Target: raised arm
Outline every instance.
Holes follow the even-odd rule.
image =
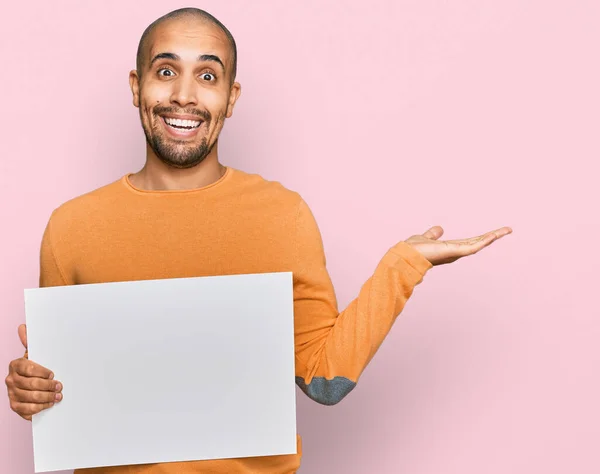
[[[475,254],[496,240],[513,231],[507,226],[473,238],[440,242],[444,230],[438,226],[400,242],[388,250],[361,289],[358,296],[342,312],[338,311],[334,289],[327,270],[321,236],[313,215],[305,202],[301,201],[299,205],[295,240],[296,258],[296,267],[294,272],[296,383],[310,398],[322,404],[331,405],[338,403],[354,388],[360,376],[386,337],[414,290],[432,266],[450,263],[462,257]]]
[[[312,213],[305,202],[301,201],[298,212],[296,236],[296,268],[294,272],[296,383],[310,398],[321,404],[330,405],[336,404],[354,388],[361,374],[380,346],[417,285],[432,266],[430,262],[405,242],[398,243],[385,254],[354,300],[342,312],[338,311],[334,289],[327,270],[321,235]]]

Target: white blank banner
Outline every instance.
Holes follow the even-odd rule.
[[[36,472],[91,467],[286,454],[296,453],[296,418],[292,273],[273,273],[79,285],[25,290],[25,305],[30,359],[53,371],[57,380],[63,383],[64,400],[33,418],[34,463]]]

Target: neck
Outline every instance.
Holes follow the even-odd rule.
[[[226,168],[219,162],[217,154],[217,143],[210,154],[200,163],[192,168],[184,169],[174,168],[164,163],[155,155],[153,150],[147,144],[147,151],[146,162],[143,168],[138,172],[130,176],[130,180],[134,186],[144,190],[154,191],[161,190],[183,190],[196,189],[204,187],[214,183],[222,177]]]

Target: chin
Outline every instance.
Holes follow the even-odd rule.
[[[157,157],[165,164],[170,167],[177,169],[189,169],[194,167],[202,163],[205,159],[207,155],[192,158],[188,159],[183,159],[179,157],[173,156],[165,156],[155,152]]]
[[[176,144],[170,139],[159,135],[153,137],[148,142],[157,158],[163,163],[170,167],[178,169],[188,169],[196,166],[203,162],[212,150],[212,146],[208,148],[205,137],[197,144],[176,142]],[[189,149],[193,146],[193,150]]]

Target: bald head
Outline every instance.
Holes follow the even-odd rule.
[[[144,66],[148,58],[149,46],[149,42],[155,30],[162,24],[168,21],[180,19],[185,20],[199,20],[212,25],[220,29],[225,35],[231,47],[232,69],[229,82],[233,83],[235,79],[237,70],[237,49],[235,40],[229,30],[217,19],[209,13],[200,9],[191,7],[178,9],[164,15],[153,22],[146,28],[141,37],[138,46],[136,60],[136,68],[139,76],[141,77]]]

